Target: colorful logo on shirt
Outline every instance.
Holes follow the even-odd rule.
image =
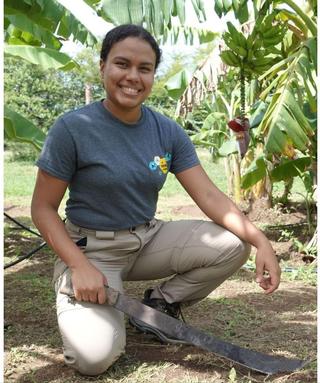
[[[154,158],[149,164],[149,168],[153,171],[154,171],[158,170],[160,175],[163,174],[167,174],[167,173],[169,169],[169,163],[171,160],[172,156],[171,154],[167,152],[164,157],[156,156]]]

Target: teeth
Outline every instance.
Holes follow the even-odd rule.
[[[139,91],[136,89],[131,88],[127,87],[122,87],[122,90],[126,93],[134,95],[137,95]]]

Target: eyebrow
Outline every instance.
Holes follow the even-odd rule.
[[[120,59],[126,61],[126,62],[130,62],[130,60],[125,57],[121,56],[116,56],[112,59],[115,60]],[[145,65],[154,66],[154,63],[152,62],[147,61],[145,62],[141,62],[140,65]]]

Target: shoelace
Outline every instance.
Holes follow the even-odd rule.
[[[171,316],[177,319],[181,318],[184,323],[186,323],[185,319],[183,315],[180,303],[177,303],[169,304],[165,302],[164,303],[164,311]]]

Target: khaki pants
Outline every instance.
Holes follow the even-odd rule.
[[[123,292],[122,281],[152,280],[171,277],[153,288],[152,298],[164,298],[168,303],[179,302],[191,304],[205,297],[242,266],[250,255],[250,246],[242,241],[238,237],[212,222],[197,220],[188,220],[165,222],[154,219],[150,223],[126,230],[116,231],[95,231],[81,228],[67,221],[66,227],[73,241],[86,237],[87,244],[83,251],[91,262],[106,276],[109,286]],[[125,351],[125,332],[124,315],[110,306],[75,301],[58,292],[70,277],[70,271],[62,261],[58,260],[55,266],[54,278],[57,297],[57,310],[58,322],[63,341],[65,362],[85,375],[98,375],[108,369]]]

